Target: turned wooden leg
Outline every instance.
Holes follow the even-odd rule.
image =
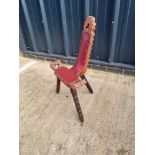
[[[79,100],[78,98],[76,89],[72,89],[70,88],[71,93],[73,97],[77,111],[79,118],[82,124],[84,121],[84,119],[80,105]]]
[[[59,78],[57,78],[57,84],[56,89],[56,93],[59,93],[60,91],[60,82],[61,82]]]
[[[85,84],[91,94],[93,94],[93,90],[90,85],[85,76],[86,75],[81,75],[81,78],[86,80],[86,84]]]

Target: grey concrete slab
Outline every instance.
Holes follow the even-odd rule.
[[[20,75],[20,118],[20,155],[130,155],[134,155],[134,114],[135,108],[134,77],[107,72],[88,69],[86,76],[94,91],[94,95],[89,93],[85,86],[82,87],[77,90],[80,102],[83,111],[85,122],[81,127],[70,91],[63,83],[61,85],[60,94],[55,94],[56,78],[49,66],[49,62],[39,61],[33,65],[21,74]],[[20,58],[23,62],[25,58]]]

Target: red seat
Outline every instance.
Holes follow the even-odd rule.
[[[77,80],[78,80],[78,76],[70,69],[66,67],[60,67],[59,69],[55,70],[55,75],[66,84],[68,85],[69,84]]]
[[[82,73],[86,71],[85,65],[86,63],[86,59],[88,52],[87,54],[89,43],[90,37],[88,33],[83,30],[82,33],[80,42],[79,55],[77,60],[75,64],[72,68],[69,69],[69,68],[63,66],[59,66],[59,68],[54,70],[55,71],[55,75],[62,81],[67,85],[69,86],[75,81],[79,80],[80,74],[84,74]]]

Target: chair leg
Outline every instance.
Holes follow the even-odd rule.
[[[84,121],[84,119],[80,105],[79,100],[78,98],[76,89],[72,89],[70,88],[71,93],[73,97],[77,111],[79,118],[82,124]]]
[[[93,90],[90,85],[85,76],[86,75],[81,75],[81,78],[86,80],[86,84],[85,84],[91,94],[93,94]]]
[[[61,81],[58,77],[57,80],[57,84],[56,89],[56,93],[59,93],[60,91],[60,85]]]

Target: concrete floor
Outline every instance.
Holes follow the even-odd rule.
[[[61,84],[60,94],[55,94],[56,80],[55,76],[49,66],[49,62],[37,61],[37,63],[32,65],[24,71],[20,73],[20,119],[20,155],[134,155],[134,116],[135,106],[134,77],[88,69],[86,76],[94,91],[94,94],[90,94],[85,86],[78,89],[78,94],[85,120],[83,126],[81,126],[78,117],[70,91],[64,84]],[[20,57],[20,68],[33,60],[31,59]]]

